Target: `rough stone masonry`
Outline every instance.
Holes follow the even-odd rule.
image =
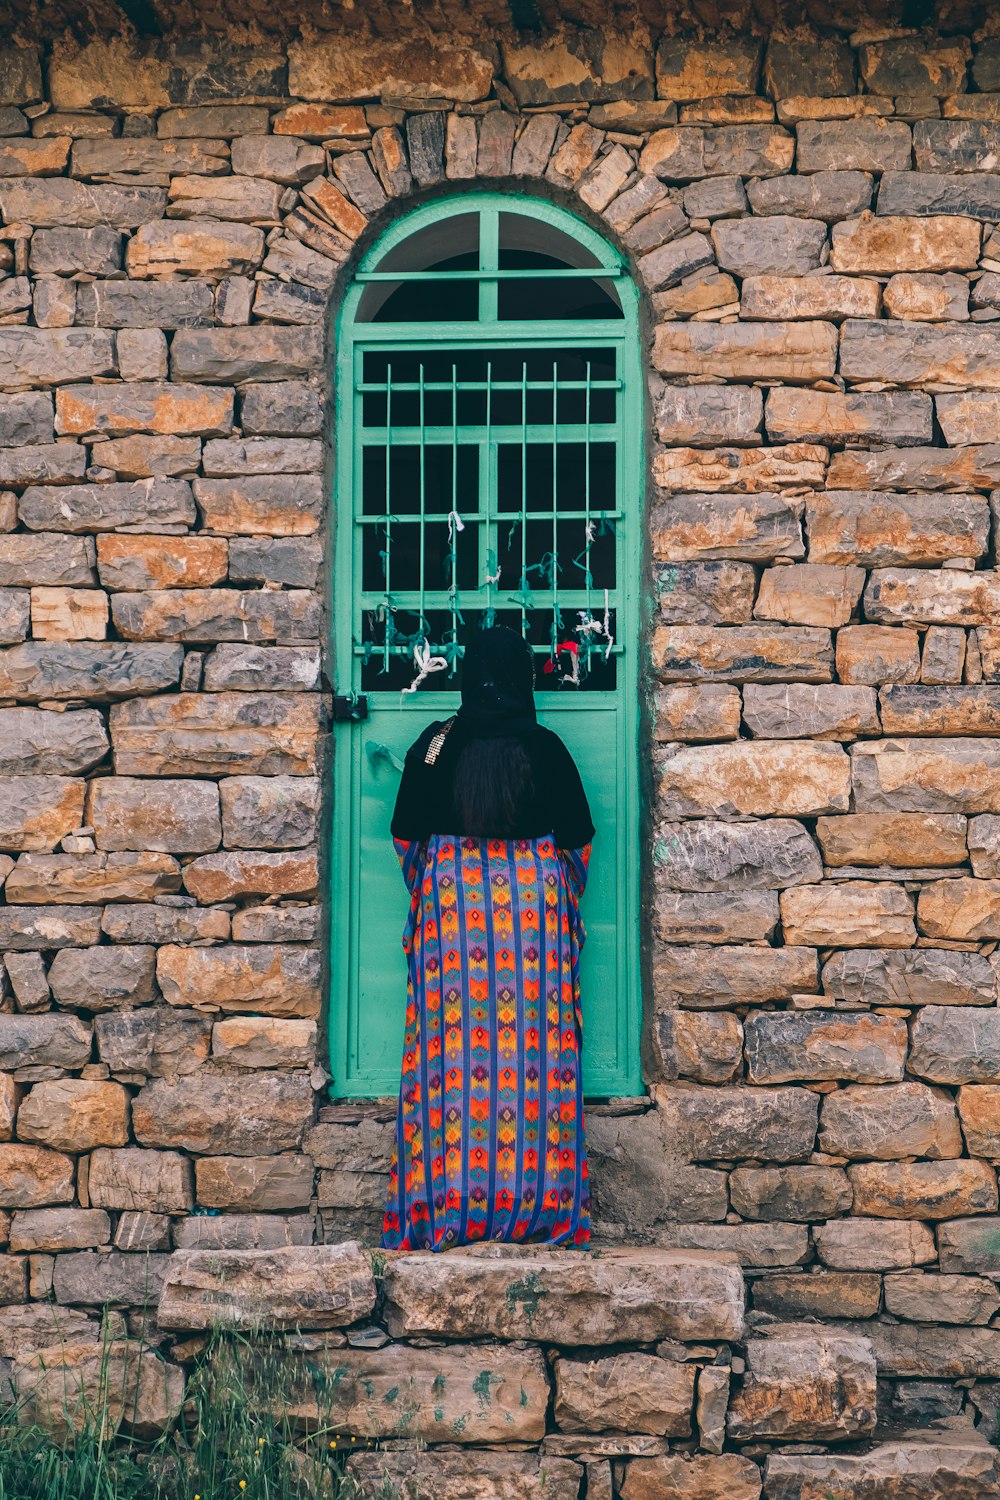
[[[174,1419],[184,1395],[184,1367],[213,1321],[254,1327],[263,1296],[274,1328],[310,1331],[310,1357],[340,1372],[343,1432],[392,1442],[351,1462],[363,1490],[473,1500],[929,1500],[997,1495],[1000,1396],[1000,681],[1000,35],[839,24],[817,5],[817,25],[770,33],[595,19],[520,32],[500,11],[438,29],[409,13],[391,26],[277,39],[78,40],[28,31],[0,51],[0,1080],[0,1371],[32,1417],[64,1432],[64,1373],[95,1389],[102,1319],[134,1400],[114,1418],[147,1436]],[[657,606],[648,655],[652,773],[644,1097],[588,1110],[599,1254],[400,1256],[371,1276],[391,1127],[385,1105],[326,1105],[320,827],[329,792],[323,565],[329,538],[330,320],[356,252],[404,206],[479,180],[567,203],[628,253],[648,308],[650,551]]]

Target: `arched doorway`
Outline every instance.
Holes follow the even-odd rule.
[[[584,911],[589,938],[584,954],[584,1081],[589,1096],[635,1093],[640,1086],[639,865],[637,757],[643,441],[638,295],[623,257],[603,237],[566,210],[536,198],[477,191],[423,205],[395,223],[364,256],[342,307],[338,329],[333,640],[338,700],[332,841],[331,1064],[337,1096],[391,1095],[398,1089],[405,990],[400,943],[406,896],[390,843],[389,822],[404,751],[430,719],[447,717],[457,705],[462,644],[485,617],[521,627],[536,651],[539,716],[567,741],[580,766],[599,830]],[[436,665],[412,690],[427,655]]]

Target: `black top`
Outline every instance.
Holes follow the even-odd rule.
[[[516,813],[514,828],[509,837],[531,839],[552,833],[558,849],[579,849],[591,841],[595,832],[586,795],[575,762],[559,736],[539,725],[503,739],[522,745],[531,765],[531,782]],[[431,739],[444,728],[446,721],[435,721],[427,727],[407,753],[391,825],[393,837],[408,841],[421,841],[435,834],[465,834],[452,794],[454,774],[459,755],[469,741],[476,738],[459,716],[451,725],[435,764],[427,765],[424,760]]]

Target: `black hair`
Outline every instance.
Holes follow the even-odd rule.
[[[470,740],[460,751],[454,775],[453,796],[463,831],[469,836],[479,838],[507,838],[515,836],[518,810],[534,790],[530,758],[519,739],[495,737]]]

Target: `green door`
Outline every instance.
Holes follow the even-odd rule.
[[[364,257],[340,316],[337,360],[336,531],[332,597],[336,692],[368,715],[336,724],[332,837],[330,1053],[336,1097],[393,1095],[398,1089],[405,1003],[405,967],[400,941],[408,900],[388,831],[403,755],[427,722],[453,714],[458,702],[462,645],[485,619],[521,628],[535,650],[539,717],[565,739],[580,768],[598,830],[583,911],[589,937],[583,954],[584,1081],[590,1097],[635,1093],[639,1087],[638,664],[642,426],[636,292],[620,254],[580,219],[539,199],[467,192],[417,209],[396,223]]]

